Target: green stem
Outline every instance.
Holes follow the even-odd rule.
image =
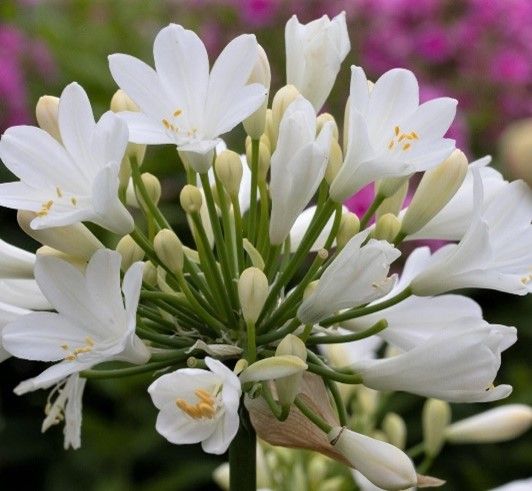
[[[361,230],[365,229],[369,222],[369,221],[375,213],[379,207],[385,199],[385,197],[377,194],[372,203],[360,221],[360,228]]]
[[[252,156],[251,167],[250,201],[250,205],[247,223],[247,236],[251,243],[255,245],[255,241],[257,208],[257,195],[258,175],[259,153],[260,140],[253,139],[251,143],[251,154]]]
[[[257,337],[257,345],[264,345],[275,341],[284,337],[288,334],[292,333],[302,324],[297,318],[293,318],[291,322],[287,323],[285,326],[280,329],[261,335]]]
[[[255,325],[253,321],[246,321],[247,335],[247,349],[246,358],[250,365],[252,363],[256,360],[256,338]]]
[[[244,404],[241,404],[240,413],[240,424],[237,434],[231,443],[229,450],[230,482],[230,491],[256,491],[256,435]]]
[[[238,200],[238,196],[232,196],[231,200],[233,208],[233,212],[235,227],[236,246],[237,250],[238,266],[238,270],[239,272],[243,271],[244,267],[244,259],[243,236],[243,232],[242,219],[239,201]]]
[[[332,426],[328,424],[328,423],[317,414],[312,411],[298,396],[294,402],[297,408],[313,423],[319,428],[323,431],[328,434],[332,430]]]
[[[425,446],[424,442],[421,442],[407,450],[407,455],[412,459],[417,457],[423,453],[424,451]]]
[[[336,335],[314,336],[309,338],[306,344],[310,346],[320,344],[327,344],[351,342],[367,338],[378,333],[388,327],[388,320],[382,319],[366,330],[360,332],[347,335]]]
[[[85,378],[96,379],[119,378],[150,372],[175,365],[180,363],[186,359],[184,356],[182,360],[181,358],[176,358],[172,360],[159,361],[136,366],[118,369],[104,369],[100,370],[96,369],[85,370],[80,372],[80,376]]]

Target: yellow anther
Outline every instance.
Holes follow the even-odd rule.
[[[390,141],[388,145],[388,149],[391,149],[389,150],[393,149],[394,145],[395,145],[395,141],[393,139],[391,140]]]
[[[202,401],[211,405],[214,403],[215,399],[212,395],[205,390],[203,389],[198,389],[195,391],[195,395]]]
[[[77,199],[75,197],[71,197],[70,202],[71,200],[71,204],[75,207],[77,204]]]
[[[174,117],[177,117],[181,115],[182,114],[182,110],[180,109],[175,109],[177,110],[173,113]]]
[[[215,397],[205,390],[200,388],[194,392],[200,401],[193,405],[182,399],[176,399],[176,406],[192,418],[197,419],[205,418],[210,419],[216,414]]]
[[[398,136],[400,132],[400,128],[399,126],[395,126],[394,130],[395,134],[395,136]]]
[[[214,406],[205,402],[201,402],[199,403],[198,403],[197,407],[200,411],[201,415],[208,418],[212,418],[215,414],[215,410]]]
[[[60,198],[64,195],[63,194],[60,188],[58,187],[56,187],[56,193],[59,199]]]
[[[408,150],[411,146],[411,144],[409,143],[407,143],[403,145],[402,150],[404,151]]]
[[[165,127],[166,129],[170,129],[171,126],[168,120],[166,119],[162,119],[162,123]]]
[[[418,140],[416,139],[420,139],[419,138],[418,134],[414,131],[413,130],[410,134],[410,135],[412,138]]]
[[[63,350],[67,350],[69,349],[69,345],[65,343],[65,344],[60,345],[60,346]]]
[[[398,139],[398,142],[400,142],[406,138],[407,138],[407,135],[403,133]]]

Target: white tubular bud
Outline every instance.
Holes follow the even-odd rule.
[[[403,449],[405,448],[407,435],[407,427],[402,417],[395,413],[388,413],[385,417],[382,424],[382,428],[387,436],[387,441],[398,448]]]
[[[350,212],[346,212],[342,214],[339,226],[336,239],[338,250],[342,249],[349,241],[353,237],[360,231],[360,221],[358,217],[355,213]]]
[[[499,149],[501,157],[505,165],[515,177],[525,180],[532,187],[532,139],[530,135],[532,135],[532,118],[527,118],[513,123],[508,126],[503,133],[499,141]]]
[[[39,127],[48,133],[59,142],[62,141],[58,124],[58,118],[59,98],[47,95],[39,98],[36,107],[36,117]]]
[[[378,219],[374,230],[372,234],[373,238],[381,240],[385,240],[392,243],[399,231],[401,227],[401,222],[394,214],[388,213]]]
[[[241,383],[274,380],[293,375],[305,371],[308,367],[306,363],[297,356],[289,355],[283,355],[266,358],[258,361],[252,364],[241,373],[240,378]]]
[[[145,251],[136,243],[130,235],[126,235],[119,241],[115,249],[119,252],[122,257],[121,267],[122,271],[127,271],[133,263],[143,260],[145,255]]]
[[[275,95],[272,102],[272,132],[271,136],[272,152],[275,147],[278,138],[279,126],[285,111],[287,108],[300,94],[296,87],[292,85],[284,85]]]
[[[244,270],[241,275],[238,282],[238,293],[243,316],[246,321],[256,323],[268,295],[269,289],[268,281],[266,275],[259,269],[255,267],[251,267]]]
[[[329,153],[329,158],[325,174],[325,179],[328,184],[331,185],[337,174],[343,164],[343,155],[341,147],[336,138],[331,138],[331,145]]]
[[[316,134],[319,134],[326,123],[330,121],[332,123],[333,139],[338,141],[339,137],[339,132],[337,123],[334,117],[329,113],[321,113],[316,120]]]
[[[157,268],[151,261],[147,261],[144,263],[143,276],[143,281],[148,284],[152,286],[156,286],[158,282]]]
[[[214,154],[214,149],[204,153],[200,153],[192,151],[178,150],[178,154],[184,164],[185,168],[192,168],[197,172],[202,174],[208,172],[212,165]]]
[[[160,182],[157,177],[150,173],[143,173],[141,176],[142,181],[150,198],[154,204],[158,204],[161,197],[162,191]],[[138,208],[146,206],[140,194],[135,192],[133,183],[130,179],[126,192],[126,203],[130,206]]]
[[[17,220],[22,230],[28,235],[42,244],[62,252],[75,258],[80,258],[88,261],[97,250],[105,247],[88,228],[81,223],[65,226],[35,230],[31,228],[30,224],[36,216],[35,212],[19,210],[17,214]]]
[[[257,111],[243,121],[243,125],[246,132],[252,139],[258,139],[264,133],[266,124],[266,114],[268,101],[268,97],[271,81],[271,74],[269,62],[265,50],[259,45],[257,45],[258,51],[257,60],[248,80],[248,84],[259,83],[265,87],[266,95],[264,102]]]
[[[289,405],[293,403],[298,393],[303,373],[302,371],[293,375],[276,380],[276,385],[279,402],[282,406]],[[289,334],[280,342],[276,349],[276,356],[291,355],[296,356],[305,362],[307,358],[307,352],[305,344],[301,339],[296,336]]]
[[[392,196],[403,186],[405,181],[408,182],[409,176],[405,177],[386,178],[378,182],[376,188],[376,194],[382,197],[387,198]]]
[[[404,200],[407,194],[409,186],[409,182],[407,179],[396,192],[396,193],[389,197],[384,200],[378,208],[376,212],[376,216],[377,220],[382,216],[388,213],[390,213],[397,216],[401,210],[403,206]]]
[[[184,254],[182,243],[174,232],[168,229],[163,229],[158,232],[153,241],[154,249],[158,257],[164,265],[168,267],[169,270],[175,274],[179,274],[183,270]]]
[[[274,150],[276,141],[274,140],[275,136],[275,131],[273,125],[273,115],[271,109],[267,109],[266,114],[266,125],[264,135],[260,138],[266,137],[269,143],[271,152]]]
[[[404,235],[410,235],[418,231],[432,219],[450,200],[455,194],[463,182],[467,172],[468,166],[468,162],[466,157],[462,151],[455,149],[451,155],[446,160],[436,167],[425,172],[403,218],[402,223],[401,230]]]
[[[183,188],[180,194],[180,203],[182,207],[187,214],[198,212],[200,211],[203,201],[202,195],[200,190],[195,186],[188,184],[183,187]]]
[[[225,150],[216,157],[215,166],[215,172],[228,194],[233,198],[238,197],[243,173],[243,169],[240,156],[236,152],[229,150]]]
[[[58,258],[69,263],[74,266],[81,271],[84,272],[88,263],[84,259],[66,254],[58,250],[48,246],[42,246],[36,250],[36,255],[43,256],[50,256]]]
[[[447,402],[435,399],[428,399],[423,407],[422,418],[422,422],[425,452],[428,456],[433,457],[437,456],[441,449],[445,441],[446,429],[451,421],[451,410],[450,406]]]
[[[448,442],[457,444],[470,443],[495,443],[510,440],[519,437],[529,429],[532,425],[532,407],[521,404],[508,404],[484,412],[449,425],[445,431],[445,437]]]
[[[375,485],[386,490],[400,490],[417,485],[417,476],[415,468],[412,462],[405,453],[392,445],[349,430],[344,427],[335,427],[327,434],[331,445],[347,459],[349,463]]]

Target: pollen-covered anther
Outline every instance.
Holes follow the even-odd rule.
[[[396,144],[402,143],[401,147],[402,151],[406,151],[410,149],[414,140],[419,140],[419,135],[414,131],[408,132],[410,133],[403,132],[399,126],[394,126],[394,136],[390,140],[388,144],[388,149],[393,150]]]
[[[205,390],[200,388],[195,391],[195,394],[200,401],[193,405],[182,399],[176,399],[176,406],[185,413],[194,419],[200,419],[204,418],[211,419],[216,415],[215,397]]]
[[[63,197],[63,193],[60,187],[58,185],[56,188],[56,193],[58,198],[59,198]]]
[[[37,217],[42,217],[47,216],[50,210],[54,203],[54,201],[53,200],[49,200],[49,201],[42,204],[41,210],[38,210],[40,211],[36,213]]]
[[[532,273],[526,275],[521,278],[521,282],[525,285],[526,285],[532,281]]]
[[[76,348],[65,356],[65,361],[73,361],[77,359],[80,354],[91,352],[95,344],[92,338],[86,336],[85,341],[85,345]],[[69,349],[67,344],[62,344],[60,347],[65,350]]]

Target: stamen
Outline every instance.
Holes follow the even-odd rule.
[[[394,133],[395,131],[395,136],[398,136],[400,132],[400,128],[399,126],[395,126]]]
[[[394,145],[395,145],[395,141],[392,139],[391,139],[388,145],[388,149],[391,149],[389,150],[393,149]]]
[[[403,145],[402,150],[404,151],[408,150],[411,146],[411,144],[409,143],[407,143]]]
[[[182,114],[182,110],[180,109],[178,109],[173,113],[174,117],[177,117],[181,115]]]
[[[47,216],[50,210],[54,203],[53,200],[49,200],[48,202],[42,204],[42,207],[40,211],[35,214],[39,217],[42,217]]]
[[[75,197],[71,197],[71,200],[70,198],[71,203],[74,207],[77,206],[77,199]]]
[[[87,353],[93,350],[95,344],[94,340],[90,337],[85,337],[85,345],[76,348],[65,356],[65,360],[69,361],[73,361],[77,359],[80,354]],[[66,350],[70,347],[66,343],[59,346],[63,349]]]
[[[58,187],[56,187],[56,193],[59,199],[60,198],[64,195],[63,194],[60,188]]]
[[[216,400],[214,396],[204,389],[200,388],[194,392],[200,401],[193,405],[182,399],[175,399],[176,406],[182,411],[194,419],[198,419],[205,418],[210,419],[214,417],[216,413]]]

